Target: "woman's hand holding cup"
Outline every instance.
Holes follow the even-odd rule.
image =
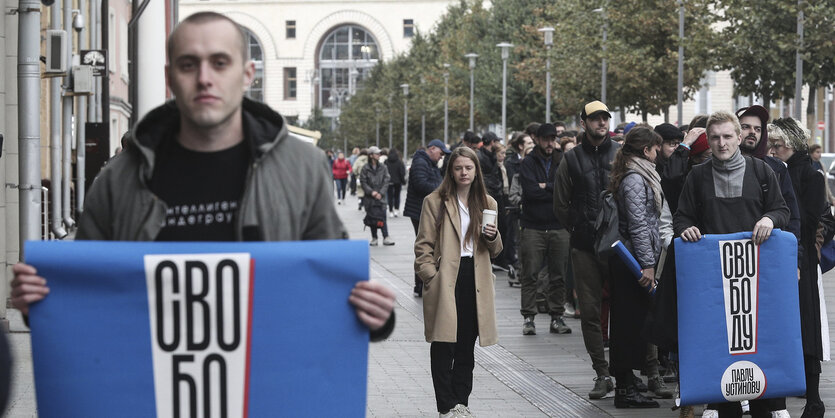
[[[496,225],[497,213],[495,210],[485,209],[482,216],[482,232],[487,238],[491,240],[495,238],[498,232]]]

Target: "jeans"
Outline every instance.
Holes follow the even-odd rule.
[[[335,179],[336,185],[337,195],[337,199],[341,200],[345,198],[345,194],[347,183],[347,178],[343,179]]]
[[[608,281],[609,276],[608,259],[604,258],[599,258],[593,253],[572,248],[571,253],[572,264],[574,270],[575,288],[581,312],[581,326],[586,349],[592,361],[593,368],[598,376],[609,376],[609,365],[606,359],[603,343],[603,339],[601,327],[601,308],[604,283]]]
[[[430,353],[431,371],[438,412],[445,413],[458,404],[468,405],[468,399],[473,387],[474,346],[478,331],[474,277],[474,265],[472,257],[462,257],[459,268],[455,289],[455,296],[457,315],[457,334],[455,343],[437,342],[431,342]]]
[[[521,314],[526,317],[535,316],[537,312],[536,303],[537,278],[544,262],[547,262],[548,278],[546,290],[546,296],[549,307],[549,313],[552,318],[562,316],[564,312],[565,292],[565,274],[569,256],[569,243],[570,235],[565,229],[553,230],[537,230],[525,227],[521,232],[520,247],[520,255],[522,266],[520,279],[521,287]]]
[[[395,210],[399,210],[400,204],[400,197],[402,185],[400,184],[394,184],[388,186],[387,198],[388,208],[390,212]]]

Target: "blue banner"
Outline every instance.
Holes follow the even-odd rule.
[[[692,243],[676,239],[675,245],[678,300],[679,343],[681,403],[686,405],[802,395],[805,391],[805,383],[798,300],[797,241],[791,233],[774,230],[770,238],[758,247],[752,242],[750,232],[720,235],[704,235],[700,241]]]
[[[366,241],[332,241],[268,243],[184,243],[62,242],[26,242],[26,258],[48,282],[49,295],[29,310],[38,411],[41,417],[83,416],[88,417],[328,416],[365,417],[369,331],[358,320],[347,298],[356,282],[369,279],[368,248]]]

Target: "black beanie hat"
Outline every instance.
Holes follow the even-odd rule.
[[[663,123],[654,127],[654,131],[660,135],[664,141],[682,140],[684,137],[684,133],[680,129],[673,125],[669,123]]]

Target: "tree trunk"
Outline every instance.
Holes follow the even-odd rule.
[[[770,115],[771,105],[771,91],[769,90],[765,90],[762,97],[763,99],[763,105]]]

